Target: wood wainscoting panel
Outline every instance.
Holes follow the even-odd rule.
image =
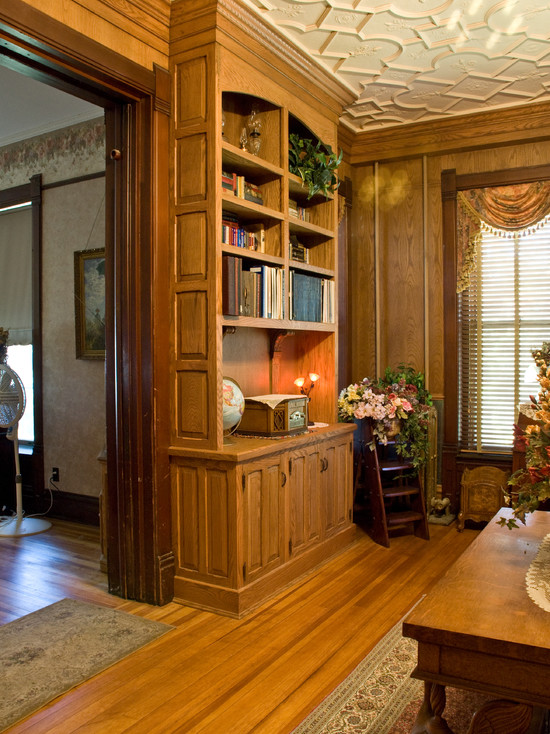
[[[207,320],[207,294],[203,291],[189,291],[176,294],[177,331],[176,336],[176,360],[200,359],[205,361],[208,357]]]
[[[176,205],[205,200],[207,191],[207,155],[206,134],[198,133],[179,138],[176,142],[175,168],[176,176]]]
[[[208,274],[207,268],[206,247],[207,217],[206,211],[195,211],[179,214],[176,218],[176,278],[179,283],[189,280],[204,281]]]
[[[229,493],[234,491],[234,486],[229,481],[228,471],[209,468],[206,471],[206,485],[204,519],[205,517],[206,543],[205,550],[206,572],[210,578],[229,579],[231,571],[230,566],[230,539],[236,536],[234,505],[229,497]]]
[[[350,239],[349,258],[353,265],[349,271],[349,310],[354,316],[348,325],[350,344],[350,381],[359,381],[367,376],[376,376],[376,291],[374,286],[375,280],[375,182],[373,165],[364,165],[352,171],[353,203],[350,220]]]
[[[207,97],[206,90],[207,56],[203,55],[175,65],[175,96],[176,100],[175,111],[175,119],[176,129],[182,126],[202,125],[206,123],[207,115]]]
[[[205,370],[178,370],[176,377],[176,399],[175,404],[177,433],[178,437],[193,438],[206,438],[208,427],[208,393],[207,389],[208,375]]]
[[[379,361],[381,373],[387,365],[393,367],[404,361],[415,366],[417,370],[424,371],[424,282],[422,162],[418,160],[379,165],[379,255],[380,271],[378,281],[380,292],[380,312],[377,317],[380,336],[380,348]]]
[[[180,466],[175,467],[172,476],[172,507],[173,511],[172,526],[173,541],[177,562],[176,573],[187,571],[198,572],[200,560],[200,541],[201,529],[199,523],[199,471],[197,467]]]

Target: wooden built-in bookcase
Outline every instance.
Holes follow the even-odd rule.
[[[172,469],[173,535],[176,560],[175,598],[190,604],[240,616],[350,542],[354,532],[351,503],[352,427],[336,423],[337,379],[337,196],[309,196],[298,178],[288,172],[289,133],[305,131],[335,148],[339,107],[323,88],[322,72],[312,68],[309,76],[299,51],[289,51],[281,37],[238,2],[199,2],[180,0],[173,3],[174,28],[171,59],[174,88],[174,228],[173,269],[172,428],[169,452]],[[294,379],[312,372],[320,375],[310,402],[310,419],[328,426],[302,435],[275,440],[232,436],[224,439],[222,421],[222,381],[225,375],[237,381],[246,396],[271,393],[298,394]],[[241,272],[270,267],[279,283],[278,298],[268,317],[225,312],[229,278],[225,259]],[[325,281],[323,293],[333,292],[333,314],[316,309],[313,320],[299,318],[292,286],[301,274]],[[241,134],[254,107],[261,121],[261,144],[257,156],[242,148]],[[253,249],[222,242],[222,223],[228,220],[246,232],[259,232]],[[240,177],[254,188],[254,197],[246,199],[222,187],[222,173]],[[307,249],[307,263],[290,259],[291,237]],[[300,210],[302,219],[289,209],[290,199]]]

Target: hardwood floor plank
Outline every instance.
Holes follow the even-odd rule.
[[[283,591],[241,621],[172,603],[160,608],[108,595],[106,576],[99,571],[98,529],[55,521],[51,530],[38,536],[0,540],[0,623],[8,621],[65,597],[81,599],[173,625],[176,629],[62,696],[9,730],[9,734],[176,734],[287,734],[356,667],[373,646],[416,602],[476,537],[477,531],[468,529],[459,534],[454,527],[432,526],[430,542],[410,536],[393,538],[389,549],[377,545],[359,528],[357,542],[295,585]]]

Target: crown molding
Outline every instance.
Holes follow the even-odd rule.
[[[487,112],[478,113],[429,122],[408,124],[402,127],[356,134],[353,141],[350,160],[352,165],[358,165],[375,161],[385,161],[410,158],[422,155],[440,155],[460,151],[473,150],[490,147],[512,145],[550,139],[550,102],[535,103]]]

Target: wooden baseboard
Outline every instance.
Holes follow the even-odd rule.
[[[174,600],[190,606],[240,619],[284,589],[304,578],[315,569],[352,543],[355,537],[356,526],[352,524],[324,541],[292,559],[251,583],[239,589],[224,587],[205,582],[179,576],[174,578]]]
[[[99,526],[99,498],[85,495],[53,490],[52,495],[53,504],[46,516],[93,526]],[[29,515],[46,512],[50,504],[50,497],[47,491],[38,494],[24,487],[23,492],[23,503],[25,514]]]

